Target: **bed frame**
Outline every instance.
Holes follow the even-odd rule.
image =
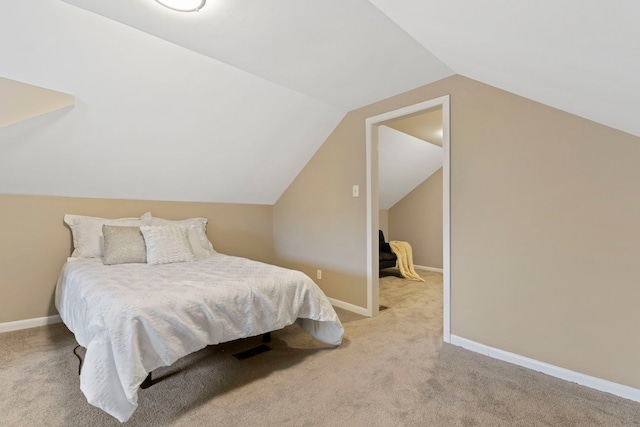
[[[141,389],[145,389],[150,388],[153,384],[152,372],[149,372],[147,376],[140,386]],[[83,361],[81,357],[77,352],[77,350],[80,345],[77,345],[73,350],[74,355],[78,358],[79,362],[78,375],[80,375],[82,369]],[[271,332],[267,332],[262,335],[262,344],[270,343],[272,339]]]

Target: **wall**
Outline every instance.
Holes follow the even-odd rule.
[[[291,268],[299,269],[315,279],[317,269],[323,269],[323,279],[316,282],[329,297],[360,306],[366,305],[366,286],[362,286],[363,274],[366,281],[366,272],[363,268],[366,263],[366,222],[362,220],[365,209],[365,145],[356,143],[364,140],[364,127],[363,116],[348,113],[274,206],[274,249],[279,262]],[[360,197],[352,198],[352,185],[360,185]]]
[[[61,268],[72,249],[71,232],[62,221],[65,213],[113,218],[139,216],[148,210],[155,216],[171,219],[180,219],[203,216],[209,219],[207,233],[217,251],[228,254],[242,256],[266,262],[273,262],[272,217],[273,206],[205,203],[194,203],[73,198],[0,194],[0,286],[0,323],[43,317],[56,314],[53,298],[56,281]]]
[[[365,118],[448,94],[451,102],[451,333],[489,346],[632,387],[640,388],[640,370],[636,369],[640,351],[640,340],[634,339],[630,326],[640,324],[640,288],[638,284],[640,244],[640,138],[627,134],[456,75],[349,113],[274,206],[275,249],[281,261],[310,270],[319,265],[326,270],[320,285],[328,295],[362,307],[366,304],[366,198],[351,198],[351,185],[358,184],[365,195]]]
[[[386,240],[388,241],[389,235],[389,210],[385,209],[380,209],[379,212],[379,229],[383,231]]]
[[[443,181],[442,167],[403,198],[389,210],[389,239],[394,240],[406,241],[411,244],[413,252],[413,261],[415,265],[443,269],[443,199],[442,195]]]
[[[44,114],[73,106],[75,101],[72,95],[35,86],[0,77],[0,127],[6,126],[15,123]]]

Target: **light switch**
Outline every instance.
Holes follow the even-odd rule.
[[[359,185],[353,185],[353,197],[359,197]]]

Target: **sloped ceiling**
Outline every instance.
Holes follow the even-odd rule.
[[[0,76],[75,95],[76,107],[0,128],[0,192],[78,196],[274,204],[347,111],[457,73],[639,136],[640,123],[635,116],[640,107],[638,39],[640,27],[634,24],[640,7],[635,1],[598,2],[562,1],[516,2],[489,0],[485,2],[396,0],[269,0],[210,0],[199,13],[176,13],[151,0],[67,1],[25,0],[0,4]]]
[[[513,1],[505,0],[468,1],[462,0],[435,1],[431,0],[369,0],[423,46],[459,74],[626,132],[640,136],[640,122],[637,118],[640,107],[640,32],[640,2],[632,0],[598,1],[566,0]]]
[[[431,109],[407,116],[394,119],[385,122],[378,128],[378,149],[379,209],[389,209],[405,197],[420,184],[443,166],[443,141],[442,106]]]
[[[178,13],[161,6],[153,0],[111,0],[107,1],[63,0],[67,3],[80,7],[162,38],[288,88],[305,94],[348,111],[417,87],[453,74],[451,70],[381,12],[366,0],[242,0],[211,0],[197,13]]]
[[[379,173],[379,209],[388,209],[392,207],[425,180],[443,166],[443,148],[386,126],[379,126],[378,133]]]

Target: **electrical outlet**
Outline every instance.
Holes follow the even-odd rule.
[[[318,269],[317,272],[317,279],[320,280],[322,279],[322,270]]]

